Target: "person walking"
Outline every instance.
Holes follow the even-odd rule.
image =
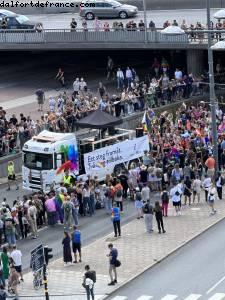
[[[20,280],[23,281],[24,281],[23,277],[22,268],[22,254],[20,250],[18,250],[16,245],[13,246],[13,251],[12,251],[10,256],[13,262],[13,264],[17,272],[20,276]]]
[[[135,207],[137,211],[137,219],[143,218],[143,205],[142,196],[140,192],[139,192],[137,193],[136,194]]]
[[[117,236],[118,233],[120,237],[121,236],[121,232],[120,219],[120,211],[115,202],[113,205],[111,217],[113,223],[114,231],[114,237],[118,237]]]
[[[10,267],[10,274],[8,282],[9,285],[15,295],[15,296],[14,300],[19,300],[19,296],[17,288],[19,281],[19,275],[16,270],[14,265],[12,264]]]
[[[222,173],[218,173],[218,175],[215,182],[216,182],[216,186],[218,197],[221,201],[222,199],[222,188],[224,183],[224,179],[221,174]]]
[[[214,209],[214,204],[216,196],[216,189],[213,183],[209,189],[208,196],[208,205],[210,206],[211,210],[211,211],[210,215],[214,215],[217,212],[215,208]]]
[[[185,177],[184,186],[184,205],[188,204],[187,203],[187,199],[188,197],[189,205],[190,207],[191,203],[191,198],[192,192],[191,187],[192,189],[192,183],[189,176],[187,176]]]
[[[16,188],[17,191],[19,188],[18,183],[16,179],[14,166],[14,162],[13,161],[9,161],[7,166],[8,182],[7,181],[8,185],[7,191],[9,191],[11,189],[10,182],[15,182]]]
[[[123,211],[123,185],[122,187],[121,183],[119,179],[116,181],[115,190],[114,200],[116,203],[118,208],[119,206],[120,208],[121,214]]]
[[[77,251],[79,255],[79,262],[81,262],[81,234],[80,230],[78,230],[76,226],[74,226],[74,230],[72,234],[72,247],[74,255],[74,262],[72,263],[77,263],[78,259],[77,261]]]
[[[62,241],[63,247],[63,256],[64,266],[67,266],[72,264],[72,258],[70,242],[71,240],[68,232],[65,231],[64,233],[64,237]]]
[[[202,184],[205,192],[205,201],[208,202],[208,196],[209,190],[212,184],[212,181],[210,177],[206,174],[205,173],[205,178]]]
[[[7,247],[5,245],[2,250],[1,257],[0,255],[1,261],[3,276],[3,278],[5,282],[8,280],[9,276],[9,255],[7,251]]]
[[[150,204],[150,200],[146,200],[148,201],[144,204],[143,208],[143,212],[145,224],[147,234],[148,233],[152,233],[153,231],[153,208]]]
[[[87,298],[87,300],[91,300],[90,299],[94,300],[95,296],[94,295],[94,285],[96,282],[96,272],[94,270],[90,270],[90,266],[86,264],[85,269],[84,277],[83,281],[83,285],[86,290]]]
[[[160,205],[159,201],[156,201],[155,204],[154,210],[157,223],[158,227],[158,232],[160,235],[162,231],[164,233],[166,232],[164,228],[163,217],[163,215],[162,211],[163,211],[162,207]]]
[[[161,194],[161,199],[163,212],[163,216],[167,217],[168,215],[168,210],[169,200],[169,196],[168,192],[164,189],[162,193]]]
[[[112,243],[111,242],[108,246],[110,252],[106,255],[109,257],[109,274],[111,282],[108,284],[109,286],[114,285],[117,283],[117,276],[116,263],[118,255],[118,252],[116,248],[114,248]],[[113,272],[114,274],[114,279],[113,276]]]

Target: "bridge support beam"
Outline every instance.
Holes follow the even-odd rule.
[[[189,75],[191,73],[196,76],[197,75],[201,75],[203,71],[204,67],[204,50],[198,49],[189,49],[186,51],[187,55],[187,71]]]

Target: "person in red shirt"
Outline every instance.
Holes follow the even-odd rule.
[[[208,159],[206,160],[205,165],[207,168],[207,172],[208,176],[212,178],[214,176],[215,170],[215,160],[212,156],[211,154],[210,154]]]

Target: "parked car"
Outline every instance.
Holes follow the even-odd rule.
[[[33,22],[29,20],[29,18],[23,15],[19,15],[13,12],[6,10],[1,10],[0,8],[0,25],[3,18],[5,18],[7,22],[7,29],[32,29],[36,28],[36,23]]]
[[[125,4],[121,4],[120,2],[113,0],[97,0],[95,1],[86,1],[81,3],[80,12],[80,17],[84,17],[88,20],[92,20],[96,17],[103,18],[118,18],[125,19],[129,17],[133,17],[137,15],[139,9],[135,6]]]

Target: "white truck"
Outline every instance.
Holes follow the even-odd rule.
[[[77,153],[75,165],[75,168],[70,169],[70,174],[74,176],[82,176],[90,174],[92,176],[98,176],[99,180],[103,180],[106,174],[111,174],[114,170],[116,166],[128,163],[143,156],[144,151],[149,149],[148,137],[146,136],[135,138],[133,130],[118,129],[117,134],[101,139],[97,139],[93,136],[82,140],[81,143],[89,143],[90,147],[85,151],[80,152],[82,148],[78,143],[74,133],[56,133],[45,130],[25,143],[23,149],[23,164],[22,168],[23,184],[23,189],[35,191],[39,190],[48,191],[53,187],[57,188],[63,180],[64,172],[59,170],[68,162],[68,156],[66,152],[71,149]]]

